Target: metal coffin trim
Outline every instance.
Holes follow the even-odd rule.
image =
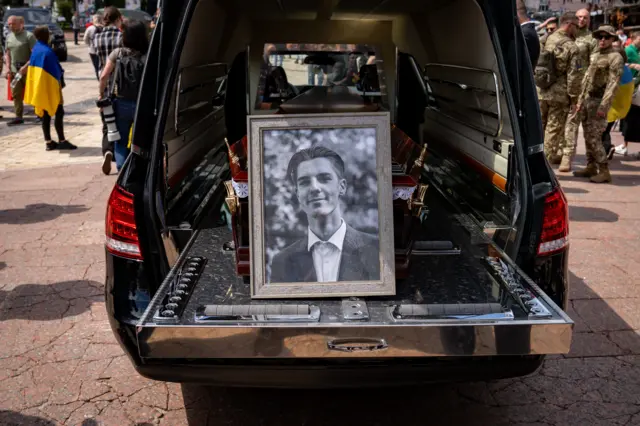
[[[569,353],[573,324],[562,320],[540,321],[509,321],[505,324],[494,321],[485,321],[474,324],[467,320],[446,321],[427,324],[378,325],[355,324],[280,325],[258,326],[162,326],[138,328],[138,337],[140,353],[143,358],[191,358],[195,359],[248,358],[313,358],[362,357],[371,358],[471,356],[558,354]],[[363,350],[342,351],[331,346],[334,341],[351,342],[384,341],[386,345],[378,345],[372,350],[370,345],[363,345]]]

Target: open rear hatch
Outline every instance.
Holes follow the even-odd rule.
[[[448,2],[382,2],[379,6],[359,5],[357,16],[390,14],[379,22],[353,20],[353,11],[342,2],[336,12],[344,13],[343,19],[288,19],[268,2],[235,2],[252,14],[244,26],[237,25],[236,45],[251,46],[245,54],[224,45],[233,59],[224,94],[230,102],[224,105],[232,181],[226,181],[223,135],[215,126],[220,121],[216,111],[192,133],[193,158],[199,159],[202,145],[213,150],[216,175],[204,180],[213,186],[198,210],[211,213],[196,229],[136,326],[138,346],[142,359],[282,359],[427,357],[560,354],[570,351],[573,322],[491,239],[516,233],[510,201],[520,188],[509,191],[507,176],[518,182],[518,158],[510,154],[515,140],[510,124],[515,119],[514,108],[507,109],[510,92],[496,56],[497,42],[487,30],[487,13],[493,14],[493,3],[459,0]],[[225,197],[225,184],[232,185],[240,204],[247,203],[248,175],[233,147],[246,154],[246,115],[343,112],[398,111],[390,121],[415,141],[428,140],[427,166],[418,182],[430,186],[425,199],[419,201],[427,211],[416,230],[394,225],[396,235],[412,234],[412,245],[396,244],[396,293],[392,296],[302,299],[252,299],[248,271],[249,226],[248,209],[241,206],[234,229],[213,199]],[[346,55],[344,65],[366,53],[367,58],[355,73],[349,88],[328,88],[317,82],[308,65],[293,58],[286,60],[288,78],[283,78],[282,67],[269,67],[265,53],[274,52],[273,65],[291,54],[306,53],[323,66],[318,48]],[[213,49],[199,49],[204,29],[210,27],[214,16],[222,22],[225,11],[214,8],[214,2],[201,1],[190,25],[195,29],[181,54],[181,65],[218,61]],[[392,132],[392,145],[400,148],[393,156],[392,169],[396,164],[415,165],[419,176],[426,147],[420,144],[420,161],[398,159],[413,156]],[[316,45],[292,51],[271,42],[312,38],[306,42],[325,43],[327,34],[340,42],[363,43],[352,45]],[[450,44],[451,24],[472,46]],[[416,191],[394,202],[394,211],[405,212]],[[263,20],[263,7],[275,13],[282,21]],[[442,147],[448,147],[470,161],[455,160]],[[185,149],[186,137],[164,143]],[[181,162],[169,155],[167,174]],[[413,53],[428,65],[423,74]],[[183,79],[175,93],[181,93],[188,82]],[[231,18],[220,28],[236,26]],[[505,40],[512,40],[512,27],[506,34]],[[410,254],[411,262],[398,262]],[[514,211],[521,206],[513,199]]]
[[[216,213],[196,232],[156,294],[137,326],[137,336],[141,358],[256,358],[387,357],[417,357],[514,355],[567,353],[570,348],[573,321],[493,243],[473,215],[462,212],[432,180],[426,203],[429,210],[416,241],[408,278],[398,283],[396,296],[297,300],[251,300],[249,282],[236,274],[235,251],[228,247],[233,238],[228,226]]]

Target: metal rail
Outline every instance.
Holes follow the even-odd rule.
[[[471,111],[497,120],[497,126],[495,131],[488,133],[491,129],[470,123],[469,121],[443,111],[439,108],[429,104],[427,108],[468,127],[489,135],[492,137],[499,137],[503,129],[503,116],[500,101],[499,93],[500,93],[498,76],[494,71],[486,69],[447,64],[431,63],[425,65],[423,77],[428,88],[428,96],[433,98],[440,99],[458,106],[465,110]],[[429,83],[443,84],[460,89],[465,92],[472,92],[477,95],[482,94],[495,98],[496,108],[497,112],[489,111],[479,108],[466,106],[445,96],[433,92],[433,85]],[[484,73],[492,77],[495,87],[495,91],[460,82],[454,81],[452,79],[434,78],[429,76],[429,68],[446,68]]]

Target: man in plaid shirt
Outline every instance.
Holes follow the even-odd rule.
[[[110,6],[104,9],[103,19],[104,25],[95,35],[93,41],[93,47],[98,57],[99,69],[99,73],[101,74],[107,62],[109,54],[117,47],[121,47],[122,41],[122,35],[120,30],[123,20],[121,13],[116,7]],[[113,142],[109,142],[107,136],[107,126],[101,111],[101,115],[103,126],[103,131],[102,150],[104,158],[102,168],[104,174],[108,175],[111,170],[111,163],[113,160]],[[102,94],[102,98],[107,94],[112,84],[113,74],[112,72],[107,88],[107,92]]]

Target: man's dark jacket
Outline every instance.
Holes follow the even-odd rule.
[[[540,42],[539,37],[537,33],[535,24],[530,21],[529,22],[522,24],[521,27],[531,63],[533,70],[536,66],[540,55]]]
[[[347,225],[342,251],[338,277],[338,281],[372,281],[380,279],[380,255],[378,238],[372,235],[358,231]],[[317,282],[312,253],[308,249],[308,236],[292,244],[274,256],[271,268],[271,277],[270,282],[277,283],[310,282]]]

